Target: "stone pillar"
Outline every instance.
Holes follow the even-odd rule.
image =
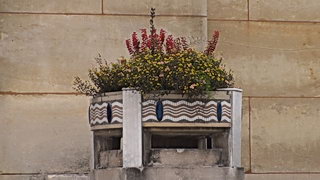
[[[230,167],[241,167],[241,130],[242,110],[242,90],[240,89],[235,88],[231,88],[227,90],[229,90],[231,94],[231,100],[232,112],[231,117],[232,115],[232,126],[229,135],[229,162]]]
[[[124,88],[123,91],[123,168],[137,168],[142,167],[142,159],[143,154],[142,145],[142,129],[141,106],[141,93],[133,89],[128,88]]]
[[[207,149],[207,140],[205,136],[203,136],[199,138],[198,141],[198,149]]]
[[[94,131],[91,131],[90,134],[90,144],[91,148],[90,149],[91,153],[90,164],[90,168],[92,171],[95,167],[95,162],[96,164],[95,159],[95,154],[96,156],[95,151],[94,147],[95,149],[94,140]]]
[[[143,163],[146,167],[150,161],[150,153],[152,144],[151,143],[151,136],[150,132],[149,132],[145,130],[143,132]]]

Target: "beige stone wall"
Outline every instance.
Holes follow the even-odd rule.
[[[0,0],[0,168],[0,179],[10,180],[41,179],[44,174],[69,174],[67,177],[52,175],[48,179],[84,179],[89,167],[89,130],[87,116],[88,98],[73,91],[71,85],[73,76],[78,75],[85,77],[87,69],[94,64],[94,58],[99,53],[110,61],[115,61],[120,54],[128,55],[123,41],[129,37],[131,32],[148,26],[148,7],[155,6],[159,15],[156,19],[156,26],[165,28],[171,33],[188,37],[193,40],[195,46],[200,47],[213,30],[218,30],[222,33],[218,49],[228,67],[234,71],[237,86],[244,89],[243,145],[243,164],[247,173],[246,178],[250,180],[263,179],[320,179],[320,132],[317,128],[320,124],[320,16],[319,12],[320,0],[288,0],[284,1],[268,0],[145,0],[138,1],[112,0]]]
[[[290,0],[283,1],[271,0],[208,0],[208,37],[213,30],[220,30],[222,36],[218,49],[222,54],[228,67],[234,70],[237,86],[244,88],[243,148],[243,162],[246,172],[246,179],[251,180],[275,180],[292,179],[311,180],[320,179],[320,132],[317,128],[320,124],[320,60],[320,26],[319,15],[320,1]]]

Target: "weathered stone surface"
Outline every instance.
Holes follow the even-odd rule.
[[[320,179],[320,175],[318,174],[246,174],[245,176],[245,180],[318,180]]]
[[[208,32],[210,33],[214,30],[220,30],[222,35],[218,44],[217,52],[223,55],[225,64],[234,71],[236,86],[241,87],[244,91],[244,95],[257,96],[320,96],[320,63],[319,59],[320,55],[320,24],[300,23],[277,23],[245,22],[232,22],[208,21]]]
[[[175,180],[179,179],[188,180],[213,180],[211,179],[220,180],[243,180],[244,178],[243,169],[239,169],[218,167],[194,167],[190,168],[176,167],[148,167],[143,169],[133,168],[124,169],[118,168],[112,168],[100,170],[94,170],[95,180],[103,180],[107,179],[118,180],[164,180],[162,179],[169,180]]]
[[[242,168],[243,166],[245,171],[249,170],[250,162],[250,154],[249,147],[250,149],[249,136],[249,130],[250,132],[249,125],[249,99],[247,98],[243,98],[243,100],[242,104],[243,108],[242,113],[243,111],[242,122],[242,129],[241,149],[241,158]]]
[[[142,28],[148,28],[149,24],[148,17],[99,16],[77,16],[47,15],[43,16],[33,15],[0,15],[0,30],[1,34],[0,47],[0,91],[13,91],[36,92],[51,91],[49,92],[74,91],[71,87],[74,76],[78,75],[86,78],[87,70],[95,64],[94,57],[97,57],[98,53],[111,62],[116,62],[118,57],[123,56],[128,56],[125,44],[125,39],[131,37],[131,33]],[[199,40],[206,37],[206,18],[176,17],[158,17],[156,20],[156,25],[165,29],[169,32],[178,36],[194,37],[193,44],[198,47],[203,45],[203,41]],[[180,31],[182,26],[185,31]]]
[[[198,1],[190,0],[177,0],[173,1],[167,0],[144,0],[134,1],[120,0],[116,1],[110,0],[104,0],[104,13],[109,14],[140,14],[149,15],[150,9],[152,7],[156,8],[156,15],[188,15],[207,16],[207,4],[206,0],[196,0]]]
[[[91,173],[93,173],[94,180],[105,180],[107,176],[110,180],[122,180],[122,168],[109,168],[107,169],[99,169],[95,170]]]
[[[89,159],[90,155],[89,151],[90,133],[87,116],[88,102],[88,98],[83,96],[51,95],[27,96],[20,96],[2,95],[0,98],[0,120],[1,124],[0,129],[0,168],[3,173],[51,173],[74,172],[87,172],[89,167]]]
[[[219,164],[220,163],[221,155],[222,150],[214,149],[201,150],[199,149],[159,149],[155,150],[151,150],[151,160],[153,164],[153,166],[167,166],[180,167],[197,166],[195,167],[204,166],[215,166]]]
[[[272,0],[250,0],[250,19],[257,20],[269,20],[292,21],[320,21],[320,15],[319,11],[320,5],[320,1],[316,0],[307,0],[309,1],[301,0],[288,0],[284,1]]]
[[[1,175],[0,173],[0,179],[3,180],[45,180],[46,176],[47,175]]]
[[[47,0],[0,0],[0,12],[12,12],[45,13],[102,13],[101,0],[67,0],[69,1],[61,0],[53,0],[55,1]]]
[[[185,180],[210,180],[214,179],[219,180],[225,179],[226,180],[243,180],[243,171],[236,169],[229,168],[215,167],[202,167],[182,168],[162,167],[158,167],[156,168],[148,168],[144,169],[143,176],[145,180],[163,180],[161,179],[172,180],[182,179]]]
[[[242,20],[246,20],[248,19],[248,15],[247,0],[207,0],[208,6],[208,19],[225,19]]]
[[[117,167],[122,167],[122,150],[110,150],[106,151],[100,152],[100,168]]]
[[[252,115],[252,172],[258,173],[269,172],[320,172],[320,159],[319,155],[320,151],[320,133],[317,129],[320,125],[319,119],[320,115],[320,99],[316,98],[260,98],[251,99]]]
[[[65,174],[67,175],[48,175],[47,180],[90,180],[88,176],[86,175],[69,175]]]

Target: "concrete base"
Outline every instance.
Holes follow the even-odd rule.
[[[215,166],[220,164],[221,154],[221,150],[219,149],[208,149],[204,150],[196,149],[155,149],[151,150],[151,161],[148,165],[156,166],[177,167],[192,167],[211,166]]]
[[[91,177],[93,178],[90,180],[177,180],[181,179],[186,180],[244,180],[244,172],[242,168],[213,167],[190,167],[186,168],[170,167],[147,167],[142,169],[134,168],[113,168],[97,170],[93,170]]]
[[[99,168],[116,167],[122,167],[123,163],[122,162],[122,150],[107,150],[109,151],[104,151],[100,152],[99,163],[100,164]]]

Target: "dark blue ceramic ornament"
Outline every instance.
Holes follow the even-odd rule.
[[[161,121],[163,118],[163,103],[161,101],[157,101],[156,106],[156,116],[158,121]]]
[[[108,104],[107,107],[107,117],[108,123],[111,123],[112,121],[112,106],[109,102]]]
[[[220,123],[222,116],[222,107],[221,102],[218,102],[217,107],[217,118]]]

